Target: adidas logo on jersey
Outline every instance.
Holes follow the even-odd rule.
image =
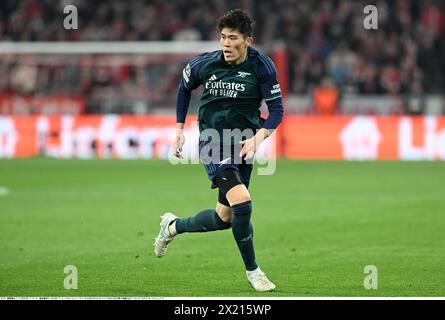
[[[209,81],[213,81],[217,79],[216,75],[214,73],[209,79]]]
[[[235,76],[238,77],[244,78],[249,75],[251,75],[251,73],[240,71],[238,71],[238,75]]]

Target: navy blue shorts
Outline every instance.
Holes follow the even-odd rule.
[[[242,183],[248,188],[249,186],[251,174],[253,167],[251,161],[247,162],[239,157],[239,151],[232,145],[222,145],[220,144],[216,145],[208,142],[200,141],[199,148],[200,159],[203,163],[209,179],[212,181],[211,186],[212,189],[217,188],[214,179],[219,173],[227,169],[232,168],[238,171]],[[219,149],[220,150],[219,154],[213,154],[213,151]]]

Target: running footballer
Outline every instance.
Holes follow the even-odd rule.
[[[226,13],[218,22],[221,50],[202,54],[192,59],[184,69],[177,93],[177,112],[176,137],[172,146],[173,156],[181,157],[184,140],[183,130],[192,92],[196,87],[203,86],[198,112],[198,118],[200,133],[200,156],[212,187],[220,189],[215,209],[206,209],[189,218],[179,218],[172,213],[165,213],[161,218],[161,230],[155,241],[155,253],[159,258],[164,255],[170,242],[179,234],[190,232],[204,232],[231,229],[246,269],[247,280],[256,291],[270,291],[275,289],[275,284],[270,281],[258,266],[255,256],[251,219],[252,211],[252,202],[248,189],[253,166],[252,160],[260,145],[281,123],[283,115],[283,105],[275,67],[270,58],[252,47],[252,19],[244,12],[236,8]],[[267,103],[269,114],[266,120],[262,118],[259,109],[263,100]],[[228,131],[236,134],[227,135]]]

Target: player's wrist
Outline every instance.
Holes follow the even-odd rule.
[[[184,124],[185,123],[177,123],[176,126],[176,135],[181,135],[183,134]]]
[[[255,138],[257,141],[261,142],[266,139],[269,135],[269,130],[265,128],[262,128],[256,133]]]

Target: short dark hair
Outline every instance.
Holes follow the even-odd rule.
[[[223,16],[219,19],[218,24],[218,31],[221,32],[225,28],[233,29],[234,30],[238,30],[245,38],[252,37],[253,33],[253,24],[254,22],[247,13],[239,9],[235,9],[229,11]]]

